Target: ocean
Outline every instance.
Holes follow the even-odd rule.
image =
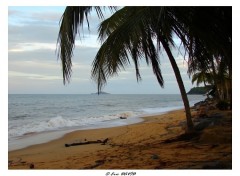
[[[139,117],[165,113],[169,111],[183,108],[183,103],[180,95],[176,95],[170,94],[166,95],[126,95],[104,94],[98,95],[94,94],[88,95],[78,95],[68,94],[64,95],[60,94],[36,94],[32,95],[16,94],[9,94],[8,99],[8,149],[9,151],[26,147],[32,145],[46,142],[58,138],[71,131],[89,129],[102,128],[127,125],[140,122],[143,120]],[[190,105],[205,99],[206,97],[199,95],[188,95]],[[120,117],[127,117],[127,119],[120,119]]]

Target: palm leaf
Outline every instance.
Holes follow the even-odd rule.
[[[114,15],[102,22],[99,28],[99,40],[103,43],[97,54],[93,63],[92,78],[97,82],[99,92],[106,82],[108,78],[118,74],[119,70],[125,69],[126,66],[130,64],[129,55],[131,57],[135,66],[137,81],[141,80],[141,77],[139,69],[139,60],[145,58],[147,63],[151,65],[154,73],[160,85],[163,86],[163,79],[160,68],[158,49],[154,43],[154,39],[156,39],[156,36],[153,31],[153,27],[149,25],[149,21],[151,16],[151,8],[147,7],[125,7],[114,14]]]
[[[83,27],[84,21],[86,21],[88,26],[88,29],[90,29],[88,18],[88,16],[92,9],[94,8],[97,14],[100,19],[103,19],[104,17],[102,10],[105,8],[103,7],[98,7],[86,6],[82,7],[76,6],[67,6],[65,10],[60,22],[61,23],[57,41],[58,46],[57,50],[58,56],[61,60],[62,64],[63,80],[64,84],[70,81],[70,80],[72,69],[71,70],[72,64],[72,60],[73,52],[75,45],[76,35],[79,34],[81,40],[81,34],[82,34],[79,29],[79,28]],[[114,7],[109,7],[110,11],[112,12],[116,10],[116,8]]]

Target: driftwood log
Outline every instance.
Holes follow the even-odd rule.
[[[108,139],[109,138],[107,138],[103,140],[89,141],[81,142],[69,144],[65,144],[65,147],[67,147],[81,145],[93,144],[100,143],[103,145],[105,145],[107,143]]]

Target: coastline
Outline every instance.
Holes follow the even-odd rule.
[[[184,141],[180,141],[172,143],[164,143],[164,141],[174,138],[184,133],[183,125],[185,120],[185,114],[183,110],[176,110],[165,114],[143,117],[144,122],[124,126],[86,130],[80,130],[71,132],[58,139],[53,140],[49,142],[35,145],[25,148],[8,152],[8,159],[13,162],[9,165],[9,169],[29,169],[29,164],[34,163],[36,169],[125,169],[129,168],[136,169],[173,168],[203,167],[201,162],[211,161],[214,158],[224,162],[229,162],[231,159],[231,144],[229,141],[231,137],[230,132],[230,127],[228,127],[227,134],[223,135],[227,139],[219,139],[217,142],[219,146],[215,146],[212,141],[208,141],[210,137],[203,136],[202,142],[198,145]],[[80,142],[86,140],[90,141],[107,139],[105,138],[110,138],[106,145],[95,144],[67,147],[63,146],[66,144]],[[209,150],[215,151],[215,156],[209,155]],[[199,162],[194,165],[189,166],[195,160]],[[226,152],[225,157],[221,157],[223,152]],[[224,130],[217,128],[218,133]],[[174,164],[175,159],[179,160]],[[220,128],[226,128],[224,125]],[[216,134],[211,134],[215,137]],[[20,157],[21,161],[18,161]]]
[[[104,128],[127,125],[140,122],[142,120],[138,117],[153,115],[156,115],[176,109],[182,109],[183,107],[182,100],[180,95],[172,95],[117,95],[105,96],[77,95],[51,95],[50,97],[45,95],[13,95],[9,96],[8,135],[8,151],[14,150],[41,143],[44,143],[61,137],[66,133],[80,129],[83,130],[87,129]],[[189,96],[189,100],[192,105],[196,102],[198,102],[205,97],[200,96]],[[69,102],[68,106],[63,106],[65,99]],[[124,120],[118,118],[126,115],[128,118]],[[46,105],[45,101],[49,101],[49,104]],[[79,102],[79,99],[84,100]]]
[[[26,148],[30,146],[36,145],[49,142],[60,138],[67,134],[75,131],[90,130],[106,128],[120,127],[134,124],[141,123],[147,120],[148,117],[156,116],[169,113],[170,112],[182,109],[184,108],[180,107],[174,107],[162,108],[162,112],[156,111],[158,112],[151,112],[137,116],[129,117],[128,118],[123,120],[119,118],[120,119],[108,120],[110,121],[105,121],[92,125],[84,127],[75,127],[67,129],[49,131],[37,132],[26,134],[24,136],[20,136],[14,140],[9,141],[8,150],[9,152],[12,151],[21,149]],[[38,139],[38,141],[35,140]]]

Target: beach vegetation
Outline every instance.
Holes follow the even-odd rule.
[[[194,87],[190,89],[190,91],[186,94],[190,94],[191,96],[191,94],[196,95],[207,95],[207,94],[212,88],[212,86],[203,86],[201,87]]]
[[[196,82],[197,87],[198,86],[202,83],[203,83],[205,87],[211,87],[211,90],[210,90],[212,97],[216,99],[218,101],[231,101],[232,93],[232,77],[231,79],[229,72],[231,70],[228,70],[226,65],[223,60],[215,60],[215,63],[207,69],[204,68],[204,69],[199,68],[194,71],[196,72],[192,74],[192,83],[194,83]]]

